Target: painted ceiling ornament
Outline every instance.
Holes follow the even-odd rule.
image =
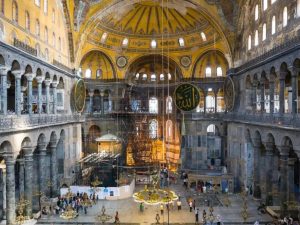
[[[234,109],[235,99],[235,90],[234,83],[231,77],[229,76],[228,76],[225,81],[224,84],[224,99],[227,111],[232,111]]]
[[[191,84],[187,83],[183,83],[176,88],[174,94],[175,103],[178,109],[182,110],[183,111],[191,111],[193,110],[199,105],[200,97],[199,89],[195,86]]]
[[[75,110],[80,113],[83,111],[85,105],[86,93],[86,89],[84,81],[81,79],[79,79],[76,83],[74,88],[74,92],[73,99]]]
[[[182,66],[186,68],[190,66],[191,64],[191,60],[189,56],[183,56],[180,58],[180,62]]]
[[[120,68],[124,68],[127,64],[127,58],[124,56],[119,56],[116,61],[117,66]]]

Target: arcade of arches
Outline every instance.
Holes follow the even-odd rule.
[[[0,0],[0,219],[11,225],[17,220],[16,207],[23,197],[27,202],[23,214],[32,219],[41,208],[40,194],[49,199],[58,196],[62,187],[81,184],[91,185],[82,181],[87,172],[81,168],[81,160],[94,154],[109,154],[117,157],[120,168],[132,168],[135,172],[142,168],[166,168],[173,174],[187,173],[190,178],[187,185],[189,190],[201,192],[205,183],[215,186],[211,180],[225,178],[227,187],[219,190],[231,193],[240,193],[247,190],[251,199],[259,200],[269,206],[277,206],[277,215],[284,216],[291,212],[296,220],[300,206],[300,22],[300,0],[235,0],[221,1],[199,0],[123,0],[119,1],[57,0]],[[199,90],[200,102],[190,111],[180,110],[176,104],[175,88],[184,83],[190,83]],[[84,81],[83,90],[78,91],[80,81]],[[289,207],[289,203],[294,206],[293,211]]]

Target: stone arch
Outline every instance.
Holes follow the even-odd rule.
[[[60,76],[59,81],[57,88],[60,89],[64,89],[64,79],[61,77]]]
[[[54,131],[52,131],[50,137],[50,142],[56,143],[58,139],[57,138],[56,132]]]
[[[0,146],[0,153],[1,155],[5,153],[13,153],[13,151],[12,144],[8,141],[3,141]]]
[[[291,147],[292,148],[293,147],[293,143],[290,137],[286,136],[284,136],[281,141],[281,146]]]
[[[213,123],[209,124],[206,126],[206,129],[207,135],[219,135],[220,133],[219,127],[215,124]]]
[[[25,74],[28,74],[33,72],[31,65],[27,65],[25,68]]]
[[[1,53],[0,56],[0,66],[5,66],[6,64],[5,63],[5,59]]]
[[[46,72],[45,75],[45,79],[51,80],[51,77],[49,72]]]
[[[21,67],[20,63],[16,60],[15,59],[12,63],[11,67],[11,71],[16,71],[21,69]]]
[[[46,143],[46,137],[44,133],[41,133],[38,137],[37,141],[37,145]]]

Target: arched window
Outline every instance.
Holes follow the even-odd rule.
[[[251,50],[251,46],[252,48],[251,43],[251,35],[249,35],[248,38],[248,50]]]
[[[255,21],[258,20],[259,14],[259,9],[258,4],[256,4],[255,9]]]
[[[56,40],[55,42],[56,37],[54,32],[53,31],[52,38],[52,44],[55,49],[55,44]]]
[[[45,60],[48,61],[49,61],[49,52],[47,48],[45,50]]]
[[[163,81],[164,81],[164,74],[160,74],[160,80]]]
[[[47,14],[48,12],[48,0],[44,0],[44,13]]]
[[[13,21],[18,22],[18,6],[16,2],[17,1],[13,1],[12,6],[12,19]]]
[[[158,99],[154,97],[151,97],[149,100],[149,113],[152,113],[157,114],[158,112]]]
[[[0,40],[3,40],[4,38],[5,31],[4,30],[4,26],[2,22],[0,20]]]
[[[40,0],[35,0],[35,4],[38,6],[40,6]]]
[[[287,26],[288,18],[288,14],[287,7],[284,7],[283,14],[283,27]]]
[[[39,36],[40,36],[40,23],[38,19],[36,21],[36,27],[35,25],[36,31],[36,35]]]
[[[172,98],[173,97],[169,96],[166,98],[166,113],[168,114],[172,113]]]
[[[45,28],[45,32],[44,30],[45,34],[44,33],[45,37],[43,38],[45,38],[45,42],[48,43],[48,29],[46,25]]]
[[[25,11],[25,28],[28,30],[30,30],[30,16],[28,11]]]
[[[58,46],[60,52],[62,48],[61,45],[61,40],[60,36],[58,40],[58,44],[59,48]]]
[[[271,31],[272,35],[276,33],[276,19],[275,14],[272,18],[272,31],[271,29],[272,33]]]
[[[37,52],[37,55],[39,58],[40,54],[40,45],[37,43],[35,46],[35,48]]]
[[[140,74],[138,72],[135,76],[135,80],[138,80],[140,76]]]
[[[178,43],[179,41],[179,46],[182,47],[184,47],[185,43],[183,38],[179,38]]]
[[[222,69],[219,65],[219,67],[217,67],[217,76],[220,77],[223,75]]]
[[[85,74],[85,78],[91,78],[92,73],[90,68],[88,68],[87,70],[86,68]]]
[[[263,26],[262,39],[262,41],[266,40],[266,23],[264,23]]]
[[[4,14],[4,7],[5,5],[4,4],[5,0],[1,0],[1,13]]]
[[[207,40],[206,36],[204,32],[201,32],[201,37],[204,42]]]
[[[263,10],[265,11],[268,7],[268,0],[263,0]]]
[[[96,78],[98,79],[102,79],[102,70],[100,69],[99,68],[96,72]]]
[[[153,81],[156,81],[156,74],[152,74],[150,78],[152,82]]]
[[[158,129],[158,124],[157,120],[154,119],[150,121],[149,126],[149,137],[153,139],[157,138],[158,136],[158,131],[157,133]]]
[[[106,40],[108,35],[106,32],[104,32],[101,37],[101,43],[105,43]]]
[[[212,72],[211,67],[206,67],[205,74],[206,77],[211,77],[212,76]]]
[[[55,11],[56,10],[52,9],[52,23],[55,23]]]
[[[208,126],[207,129],[207,134],[215,134],[215,132],[216,128],[214,124],[212,124]]]
[[[257,46],[259,42],[258,37],[258,30],[256,30],[255,33],[255,46]]]
[[[151,48],[155,49],[157,47],[157,43],[156,40],[152,40],[151,43]]]
[[[142,79],[142,80],[146,81],[144,80],[147,80],[147,74],[143,74]]]
[[[206,101],[205,103],[206,105],[206,112],[209,113],[214,113],[215,111],[215,96],[213,91],[212,88],[208,88],[208,90],[206,98],[205,97]]]
[[[297,0],[297,17],[300,17],[300,0]]]
[[[166,140],[172,140],[173,138],[173,125],[171,120],[167,120],[166,125]]]
[[[122,46],[125,47],[127,47],[129,42],[128,38],[124,38],[122,42]]]
[[[168,74],[168,80],[171,80],[172,78],[172,76],[169,72]]]

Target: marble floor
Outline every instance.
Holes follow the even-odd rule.
[[[158,212],[160,216],[160,224],[164,223],[167,224],[168,220],[168,214],[166,208],[163,215],[160,214],[159,206],[153,206],[145,205],[145,210],[141,213],[139,210],[139,203],[134,202],[133,198],[113,201],[99,200],[97,204],[88,209],[86,216],[81,210],[78,217],[69,221],[64,220],[58,216],[50,216],[39,220],[37,224],[64,224],[68,223],[77,224],[94,224],[97,222],[96,215],[100,213],[102,206],[105,206],[106,210],[106,214],[111,215],[112,219],[107,222],[111,224],[114,220],[114,216],[117,210],[119,212],[119,216],[121,224],[139,224],[144,225],[153,224],[156,222],[155,217]],[[253,224],[256,220],[260,220],[260,224],[267,224],[268,221],[272,221],[272,218],[266,214],[259,214],[257,208],[259,203],[255,201],[249,196],[247,199],[247,211],[249,216],[246,223],[244,223],[241,215],[243,204],[242,196],[236,194],[232,194],[227,197],[221,194],[212,197],[218,204],[214,208],[213,216],[219,215],[224,224]],[[196,199],[196,207],[199,208],[199,218],[202,222],[202,212],[205,208],[208,217],[209,213],[209,207],[205,205],[205,196],[202,194],[198,195],[192,191],[186,191],[181,184],[171,185],[171,189],[175,190],[181,197],[182,201],[182,210],[178,211],[177,208],[170,209],[169,214],[169,224],[195,224],[195,212],[189,212],[189,207],[187,201],[190,198]],[[137,185],[136,189],[143,188],[138,186]],[[226,208],[227,203],[231,204]]]

